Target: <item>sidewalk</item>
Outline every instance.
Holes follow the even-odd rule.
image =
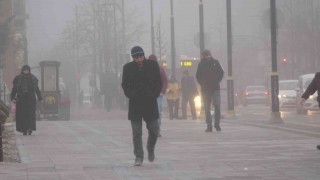
[[[205,126],[204,121],[180,120],[163,120],[162,133],[163,137],[158,140],[156,151],[156,159],[154,163],[148,163],[146,153],[143,167],[133,167],[133,154],[130,123],[124,119],[116,119],[114,120],[89,120],[53,121],[40,121],[37,125],[38,131],[31,136],[23,136],[16,133],[18,146],[21,156],[22,164],[0,164],[0,180],[53,180],[57,179],[73,180],[139,179],[157,179],[161,180],[188,179],[251,180],[296,180],[301,179],[318,180],[320,176],[320,151],[316,150],[316,144],[320,143],[320,139],[297,134],[231,123],[222,123],[222,132],[204,133]],[[144,128],[144,147],[146,144],[146,136],[147,132]]]

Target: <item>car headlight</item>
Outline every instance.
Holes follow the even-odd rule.
[[[283,94],[282,95],[278,95],[279,98],[286,98],[288,96]]]

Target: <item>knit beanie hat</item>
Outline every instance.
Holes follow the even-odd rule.
[[[136,46],[132,48],[131,51],[131,55],[133,58],[139,56],[144,56],[144,52],[142,48],[140,46]]]

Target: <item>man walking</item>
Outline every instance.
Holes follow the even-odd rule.
[[[182,103],[182,119],[187,119],[187,104],[189,103],[190,108],[193,120],[196,120],[197,118],[195,107],[195,103],[194,100],[198,92],[195,81],[194,77],[189,75],[189,71],[187,70],[186,70],[183,72],[184,76],[181,81],[181,85]]]
[[[166,73],[163,67],[159,66],[160,70],[160,73],[162,85],[161,92],[157,99],[157,101],[159,112],[159,117],[158,121],[159,127],[158,137],[162,137],[161,132],[161,128],[162,112],[163,96],[165,95],[167,87],[168,82]],[[153,54],[152,54],[147,58],[150,60],[156,61],[157,63],[157,57]]]
[[[128,118],[131,122],[133,137],[134,153],[136,157],[134,164],[134,166],[141,166],[144,158],[144,154],[142,142],[142,118],[145,122],[149,133],[147,145],[148,155],[148,161],[153,162],[155,158],[154,151],[156,142],[157,142],[159,126],[157,121],[159,117],[159,114],[157,102],[157,98],[160,94],[161,89],[162,85],[161,80],[159,66],[157,62],[153,61],[146,60],[143,49],[138,46],[136,46],[131,49],[131,55],[134,61],[125,64],[123,68],[122,87],[126,96],[129,98],[129,107]]]
[[[316,73],[314,78],[302,96],[301,100],[301,104],[303,104],[310,96],[311,95],[315,93],[317,91],[318,94],[317,99],[317,100],[319,104],[319,108],[320,106],[320,72]],[[320,150],[320,145],[317,146],[318,150]]]
[[[196,74],[196,78],[201,87],[201,91],[205,110],[205,114],[207,126],[207,128],[205,132],[212,132],[212,117],[210,112],[212,99],[213,97],[213,101],[215,112],[214,110],[215,119],[214,126],[217,131],[221,131],[220,124],[220,118],[221,114],[220,109],[220,83],[223,77],[224,73],[224,71],[218,60],[214,59],[211,55],[210,51],[208,50],[204,50],[201,54],[201,60],[198,66]]]

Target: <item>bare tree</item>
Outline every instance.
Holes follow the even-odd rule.
[[[156,24],[155,30],[156,28],[155,39],[155,46],[157,54],[159,58],[159,60],[163,60],[162,57],[166,55],[167,51],[166,46],[166,44],[164,40],[164,33],[161,28],[161,24],[160,19]]]

